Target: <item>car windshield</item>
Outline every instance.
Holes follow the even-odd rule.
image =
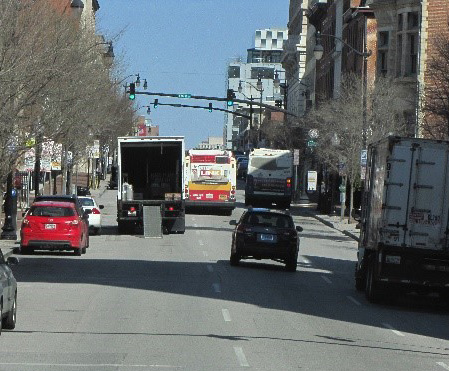
[[[94,203],[93,199],[87,198],[81,198],[80,201],[81,205],[84,206],[94,206]]]
[[[68,207],[46,206],[32,206],[29,212],[30,217],[31,216],[52,217],[65,217],[74,216],[74,214],[75,216],[74,209]]]
[[[293,223],[291,217],[285,215],[273,213],[247,213],[244,218],[243,223],[248,224],[252,226],[259,226],[281,228],[293,228]]]

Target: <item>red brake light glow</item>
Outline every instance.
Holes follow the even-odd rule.
[[[133,213],[134,212],[136,211],[135,207],[130,207],[130,210],[129,211]]]
[[[93,208],[92,210],[92,214],[101,214],[99,210],[97,208]]]
[[[167,209],[170,211],[174,211],[174,207],[171,206]]]

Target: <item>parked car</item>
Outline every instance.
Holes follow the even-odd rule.
[[[91,194],[90,192],[90,188],[88,187],[80,186],[78,186],[76,187],[77,191],[77,195],[80,196],[87,196]]]
[[[10,268],[13,265],[17,265],[19,261],[16,257],[9,257],[5,259],[1,250],[0,251],[0,335],[3,329],[14,329],[16,324],[17,298],[17,283]]]
[[[97,205],[96,201],[91,197],[78,197],[84,211],[88,213],[89,231],[97,234],[101,233],[101,222],[102,218],[101,211],[104,207],[104,205]]]
[[[299,246],[299,242],[298,232],[303,231],[302,227],[295,227],[292,217],[288,212],[261,208],[250,208],[244,212],[238,223],[235,219],[230,221],[230,225],[236,225],[236,229],[233,233],[230,260],[230,265],[238,265],[240,260],[252,258],[257,260],[268,259],[284,262],[288,271],[296,271]]]
[[[73,250],[76,256],[80,256],[85,253],[89,243],[88,229],[85,217],[73,203],[56,201],[42,201],[33,203],[23,219],[20,233],[21,237],[21,254],[31,253],[35,250]]]

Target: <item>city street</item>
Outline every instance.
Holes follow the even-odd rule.
[[[77,258],[71,253],[53,253],[41,252],[20,258],[20,264],[13,268],[18,284],[18,303],[17,326],[14,331],[4,331],[1,336],[0,370],[16,371],[81,370],[167,370],[212,371],[248,369],[261,370],[449,370],[449,330],[447,323],[449,312],[437,298],[399,298],[397,302],[372,305],[365,300],[364,294],[355,291],[353,278],[357,244],[354,240],[308,216],[306,209],[293,208],[295,223],[303,227],[298,268],[296,273],[286,272],[283,264],[269,261],[244,261],[237,267],[230,267],[229,260],[232,228],[228,220],[239,218],[242,212],[243,191],[238,192],[239,206],[230,217],[221,215],[187,214],[185,234],[165,236],[161,239],[145,239],[140,236],[116,234],[116,191],[102,189],[97,201],[105,206],[103,217],[103,236],[92,236],[87,254]]]

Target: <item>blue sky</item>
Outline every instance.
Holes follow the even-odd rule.
[[[142,79],[146,78],[149,85],[148,91],[224,97],[226,93],[226,65],[233,57],[241,56],[246,60],[246,49],[253,47],[255,30],[267,28],[287,28],[289,0],[100,0],[100,9],[97,14],[97,32],[102,33],[109,39],[114,39],[114,53],[122,59],[127,75],[139,73]],[[193,147],[209,136],[222,136],[224,121],[224,113],[217,111],[210,113],[206,110],[183,108],[173,108],[160,106],[151,112],[150,117],[154,124],[160,125],[160,135],[185,135],[187,148]],[[209,102],[189,99],[158,98],[160,103],[178,103],[207,106]],[[153,102],[154,97],[144,96],[137,96],[136,103],[142,106]],[[146,108],[142,108],[138,113],[146,115]],[[222,108],[224,104],[214,103]]]

